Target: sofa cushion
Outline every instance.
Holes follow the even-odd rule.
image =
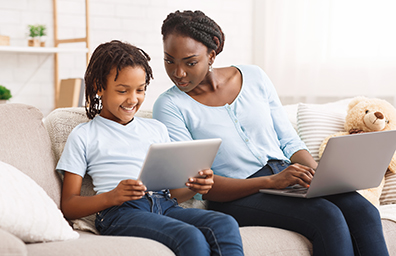
[[[18,238],[10,233],[0,228],[0,255],[19,256],[26,256],[27,254],[27,250],[26,246],[23,242],[23,241]]]
[[[62,213],[54,202],[38,184],[28,176],[9,164],[0,161],[0,228],[5,230],[16,236],[25,242],[41,242],[65,240],[78,238],[78,233],[72,230],[68,223],[64,218]]]
[[[36,244],[27,244],[28,255],[41,256],[67,255],[80,256],[94,255],[97,256],[121,255],[130,256],[140,256],[144,255],[157,256],[174,256],[175,254],[166,246],[156,241],[150,239],[134,237],[108,236],[96,235],[79,230],[80,238],[76,240],[70,240],[62,242],[56,242]]]
[[[0,132],[1,136],[0,145],[0,160],[12,165],[33,179],[37,184],[41,186],[54,201],[59,208],[60,205],[61,183],[55,172],[55,163],[51,148],[51,142],[47,132],[42,122],[43,114],[36,108],[28,105],[7,103],[8,104],[0,104]]]
[[[240,228],[244,249],[245,255],[261,255],[284,256],[308,256],[312,255],[312,244],[307,238],[297,233],[277,228],[267,227],[252,226],[250,227],[244,227]]]

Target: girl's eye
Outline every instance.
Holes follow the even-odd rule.
[[[170,60],[164,59],[164,60],[167,64],[171,64],[174,63]]]
[[[125,91],[117,91],[122,94],[127,92]]]
[[[196,62],[192,62],[187,64],[189,66],[194,66],[198,63]]]

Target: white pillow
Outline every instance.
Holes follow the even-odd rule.
[[[315,161],[319,162],[319,148],[325,138],[331,135],[344,130],[345,117],[347,112],[347,106],[350,100],[350,99],[324,104],[309,104],[299,103],[297,113],[297,123],[298,133],[301,139],[306,145]]]
[[[6,163],[0,161],[0,227],[18,237],[25,242],[42,242],[66,240],[79,238],[79,234],[73,230],[64,218],[62,213],[57,207],[55,203],[37,183],[28,176],[14,167]]]

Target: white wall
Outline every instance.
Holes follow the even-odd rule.
[[[91,46],[91,53],[100,43],[116,39],[127,41],[145,50],[152,58],[151,65],[154,72],[154,79],[148,89],[146,100],[141,109],[150,109],[158,95],[171,86],[170,82],[163,67],[163,54],[160,27],[167,14],[176,10],[201,10],[216,21],[222,28],[226,36],[224,51],[217,57],[214,67],[236,64],[248,64],[252,63],[253,0],[147,0],[90,0]],[[46,116],[54,107],[53,54],[22,53],[8,53],[0,52],[0,83],[11,90],[13,97],[9,102],[30,104],[38,107]],[[0,35],[10,36],[12,46],[27,46],[27,24],[47,24],[48,34],[47,46],[53,46],[53,25],[52,0],[0,0]],[[59,39],[85,36],[84,0],[58,0]],[[85,69],[85,53],[61,53],[60,58],[60,79],[83,77]],[[72,47],[84,46],[81,42]],[[71,47],[65,45],[61,47]]]

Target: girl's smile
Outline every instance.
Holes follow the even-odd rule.
[[[118,77],[116,68],[113,68],[108,75],[107,80],[106,89],[97,93],[101,96],[103,108],[99,114],[103,117],[109,119],[124,125],[131,121],[143,102],[145,97],[146,83],[145,81],[146,77],[145,71],[140,67],[130,67],[129,66],[118,71]]]

